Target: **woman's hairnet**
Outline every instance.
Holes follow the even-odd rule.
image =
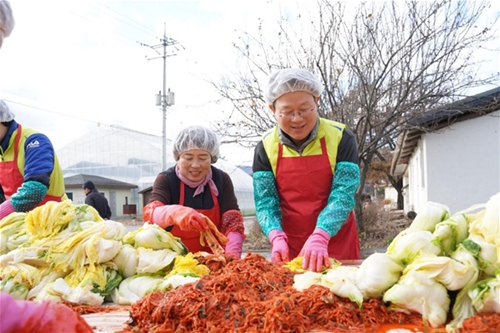
[[[7,1],[0,0],[0,47],[1,47],[3,40],[3,38],[8,37],[11,33],[14,27],[15,22],[13,17],[11,8],[9,2]]]
[[[307,70],[295,68],[289,68],[276,71],[269,76],[268,84],[266,88],[265,95],[266,100],[269,104],[273,104],[279,97],[286,93],[298,91],[305,91],[310,93],[314,96],[319,97],[324,89],[323,84],[317,76]]]
[[[14,119],[15,117],[14,113],[10,110],[6,103],[2,100],[0,100],[0,122],[8,122]]]
[[[173,150],[175,160],[177,161],[182,153],[192,149],[200,149],[208,151],[211,156],[211,162],[214,163],[217,161],[219,153],[219,141],[217,135],[211,130],[202,126],[190,126],[180,131],[175,140]]]

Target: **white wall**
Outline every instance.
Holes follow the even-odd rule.
[[[391,186],[388,186],[384,188],[384,197],[385,199],[389,199],[391,202],[391,206],[395,206],[393,207],[394,209],[396,205],[397,206],[398,193],[395,188]]]
[[[425,140],[421,139],[415,149],[409,161],[407,171],[404,178],[408,185],[407,189],[404,191],[405,199],[405,205],[404,210],[405,212],[412,211],[418,212],[428,200],[427,189],[427,168],[426,149]]]
[[[500,110],[487,115],[453,124],[449,127],[434,133],[427,133],[422,136],[426,162],[426,168],[425,173],[427,200],[447,205],[452,213],[465,209],[474,204],[487,202],[490,197],[500,191]],[[422,198],[417,198],[421,202]]]
[[[102,187],[98,187],[97,190],[104,194],[111,206],[110,197],[111,197],[110,192],[115,192],[116,196],[116,200],[115,207],[111,207],[112,213],[112,217],[123,217],[123,204],[124,206],[126,201],[125,199],[127,196],[129,205],[136,204],[137,211],[137,215],[142,215],[142,207],[139,203],[131,202],[131,190],[125,189],[114,189]],[[66,191],[68,193],[73,193],[73,204],[85,204],[85,195],[82,189],[67,188]]]

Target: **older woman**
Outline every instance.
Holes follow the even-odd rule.
[[[317,76],[304,69],[288,68],[271,73],[265,96],[277,125],[263,135],[262,141],[256,146],[253,167],[254,194],[258,221],[272,244],[272,262],[280,264],[298,256],[303,256],[303,268],[315,271],[321,270],[323,266],[329,267],[329,257],[340,259],[360,259],[360,248],[356,225],[352,210],[355,204],[354,195],[360,181],[357,143],[354,135],[345,125],[331,120],[319,118],[317,111],[323,85]]]
[[[219,142],[215,133],[209,129],[201,126],[192,126],[184,129],[179,133],[174,143],[173,153],[176,161],[176,165],[159,174],[155,180],[149,204],[145,207],[143,215],[145,221],[159,225],[179,237],[189,250],[194,253],[200,251],[211,252],[210,247],[200,245],[200,231],[207,230],[208,226],[201,214],[208,216],[221,232],[227,236],[229,240],[225,247],[225,252],[237,258],[241,257],[244,232],[243,216],[239,209],[232,182],[228,174],[212,165],[217,161],[219,150]]]

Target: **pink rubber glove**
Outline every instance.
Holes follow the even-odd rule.
[[[327,232],[320,228],[316,228],[312,234],[310,235],[298,256],[303,256],[303,269],[308,269],[314,272],[318,272],[322,271],[323,267],[330,268],[330,259],[328,253],[328,244],[331,237]]]
[[[241,234],[236,232],[229,232],[228,236],[227,234],[228,242],[225,246],[225,252],[227,255],[231,255],[237,259],[241,259],[242,250],[242,246],[244,238],[245,237]]]
[[[205,219],[202,215],[192,208],[180,205],[165,205],[154,209],[152,217],[152,222],[163,228],[173,225],[178,225],[182,231],[202,231],[210,229]]]
[[[15,210],[10,201],[11,200],[7,200],[0,204],[0,220],[4,218],[6,216],[14,212],[15,212]]]
[[[63,304],[49,301],[38,303],[30,301],[16,300],[9,294],[0,292],[0,324],[2,333],[30,333],[61,332],[84,333],[93,333],[92,329],[80,315]]]
[[[286,235],[283,231],[279,230],[272,230],[269,234],[269,238],[272,247],[271,260],[273,264],[280,266],[289,261],[289,248],[287,243],[288,239]]]

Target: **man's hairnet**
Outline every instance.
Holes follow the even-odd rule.
[[[173,152],[175,160],[177,161],[182,153],[192,149],[199,149],[206,150],[211,156],[211,162],[214,163],[217,161],[219,153],[219,141],[215,133],[211,130],[202,126],[190,126],[180,131],[174,143]]]
[[[11,33],[14,27],[15,23],[10,5],[11,4],[7,1],[0,0],[0,47],[1,47],[3,40],[3,38],[8,37]]]
[[[265,98],[268,103],[272,104],[282,95],[290,92],[301,91],[305,91],[310,93],[316,97],[320,96],[324,89],[323,84],[317,76],[307,70],[295,68],[288,68],[276,71],[269,76],[268,84],[265,93]]]
[[[14,113],[10,110],[6,103],[2,100],[0,100],[0,122],[8,122],[14,119],[15,117]]]

